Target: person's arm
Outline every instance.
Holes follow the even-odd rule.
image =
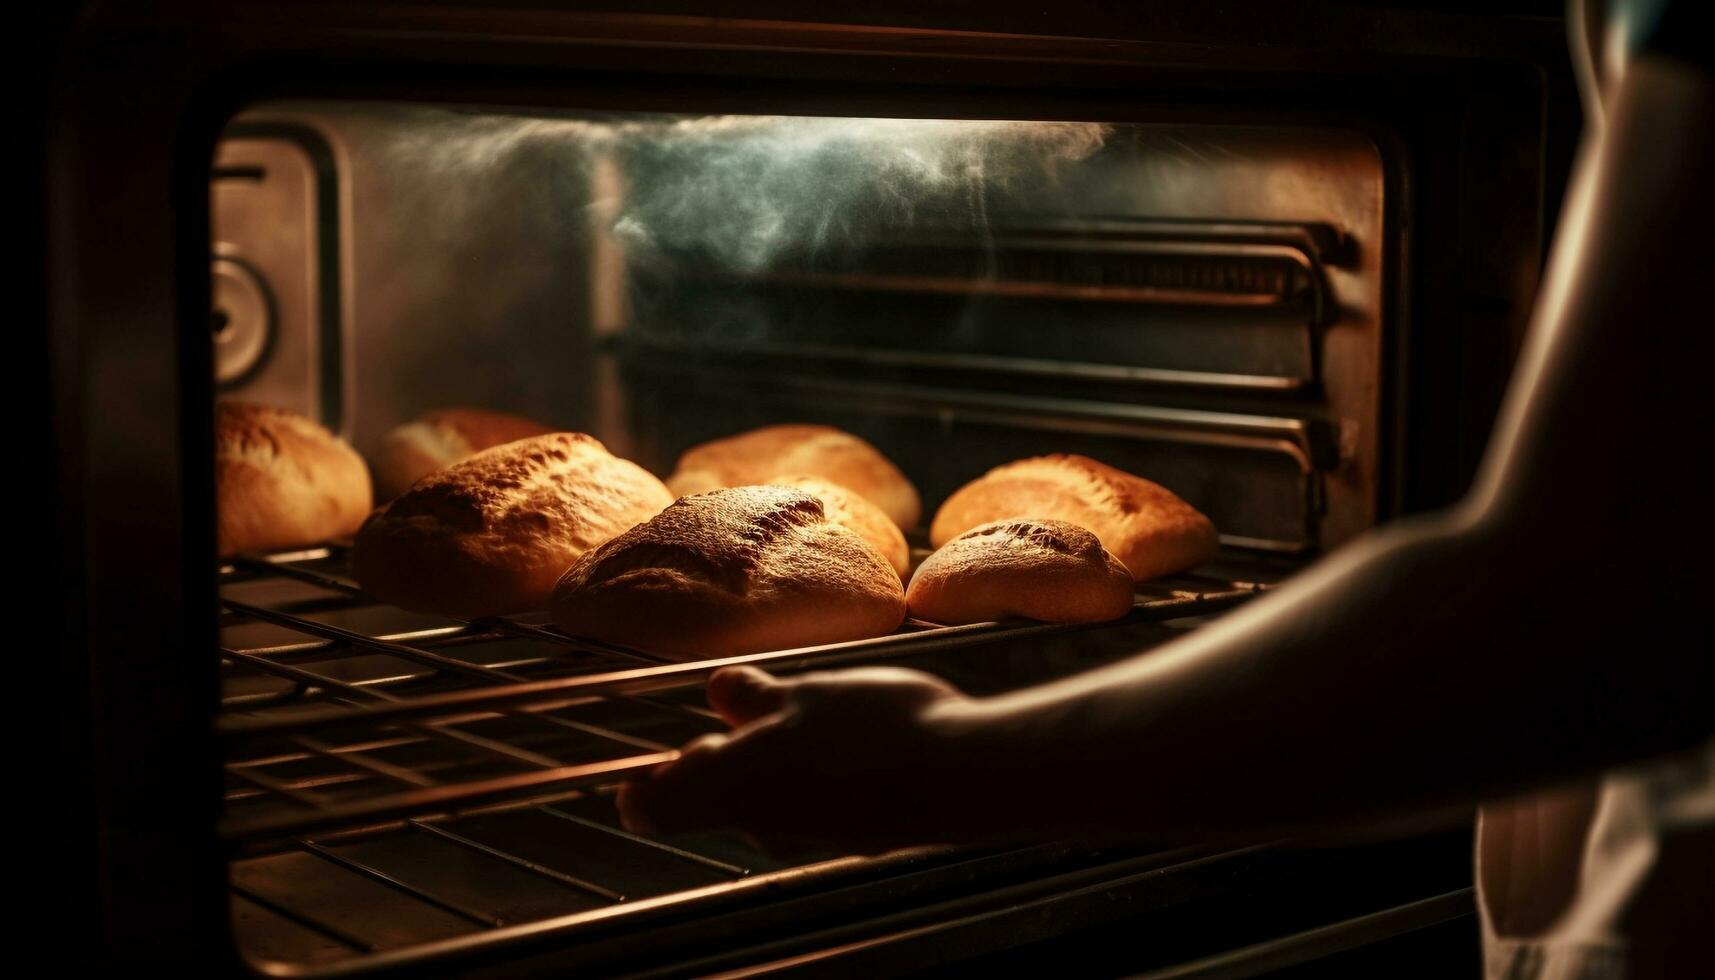
[[[636,826],[736,825],[766,839],[805,836],[871,848],[923,840],[1101,831],[1172,837],[1269,833],[1450,804],[1686,744],[1715,730],[1710,631],[1702,611],[1709,522],[1701,421],[1715,273],[1708,247],[1715,162],[1715,87],[1701,71],[1672,61],[1634,64],[1608,108],[1607,133],[1581,160],[1531,333],[1476,489],[1456,512],[1384,528],[1339,551],[1266,597],[1157,651],[1064,681],[976,702],[922,675],[901,671],[830,672],[782,682],[755,671],[726,671],[711,682],[710,701],[738,728],[733,735],[706,740],[624,792],[621,809]]]

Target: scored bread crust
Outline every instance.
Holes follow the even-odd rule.
[[[598,440],[581,433],[554,433],[505,443],[426,476],[400,497],[376,511],[358,532],[353,553],[353,571],[361,586],[376,597],[405,608],[467,619],[544,608],[560,574],[581,554],[661,511],[673,499],[661,482],[632,462],[612,456]]]
[[[942,624],[962,624],[1020,617],[1055,623],[1103,622],[1123,616],[1132,606],[1134,581],[1127,569],[1090,531],[1065,521],[1018,519],[987,523],[966,531],[930,555],[914,574],[906,597],[911,616]]]
[[[854,435],[829,426],[806,424],[784,424],[763,427],[693,447],[682,454],[674,471],[665,482],[678,495],[696,494],[719,488],[768,484],[787,474],[813,475],[851,489],[878,506],[900,529],[914,528],[922,514],[918,492],[901,471],[870,443]]]
[[[777,485],[725,489],[682,498],[665,510],[577,560],[556,586],[550,610],[554,624],[575,635],[683,659],[769,651],[867,638],[891,633],[904,620],[905,601],[898,573],[851,529],[828,520],[821,501],[804,491]]]
[[[880,554],[903,579],[910,568],[910,548],[901,530],[879,507],[854,491],[816,476],[795,474],[775,477],[770,484],[802,489],[822,501],[827,520],[851,529]]]
[[[547,434],[554,430],[530,419],[506,413],[474,408],[451,408],[427,412],[393,429],[386,436],[374,460],[376,500],[386,502],[405,492],[420,478],[486,449],[524,438]]]
[[[995,521],[1022,518],[1063,520],[1088,529],[1141,581],[1186,571],[1213,559],[1218,549],[1218,536],[1210,520],[1170,491],[1150,481],[1080,455],[1055,454],[1016,461],[996,468],[954,492],[940,507],[931,525],[930,540],[937,548],[973,527]]]
[[[350,535],[363,521],[370,507],[370,479],[361,457],[348,445],[313,420],[285,410],[246,403],[222,402],[215,407],[215,461],[217,500],[217,546],[220,555],[303,547]]]

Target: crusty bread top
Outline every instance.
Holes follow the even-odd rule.
[[[755,486],[727,489],[681,498],[653,518],[614,538],[568,570],[555,592],[602,585],[643,570],[691,585],[710,587],[732,595],[760,599],[767,592],[814,591],[817,586],[850,583],[852,566],[888,569],[884,560],[852,531],[828,521],[822,502],[805,491],[782,486]],[[897,577],[890,573],[883,591],[900,592]],[[840,545],[832,551],[811,547],[829,542]]]
[[[674,473],[665,482],[676,494],[685,495],[723,487],[767,484],[786,474],[814,475],[853,490],[873,502],[901,528],[914,527],[922,513],[919,498],[910,481],[873,445],[854,435],[829,426],[805,424],[784,424],[769,426],[695,446],[681,455]]]
[[[390,431],[388,439],[401,438],[413,441],[422,449],[441,458],[444,466],[463,459],[477,452],[520,439],[552,433],[552,429],[527,418],[480,409],[454,408],[428,412]]]
[[[802,474],[787,474],[772,479],[772,484],[804,490],[821,501],[828,520],[851,529],[873,548],[904,578],[910,567],[910,552],[908,543],[897,525],[874,504],[854,491],[819,477]]]
[[[956,491],[939,509],[931,526],[931,542],[938,547],[976,525],[1015,518],[1060,519],[1090,529],[1140,580],[1180,572],[1212,559],[1218,547],[1218,536],[1210,520],[1163,486],[1081,455],[1055,454],[1016,461],[997,467]]]
[[[1103,546],[1095,534],[1082,527],[1059,520],[1015,519],[982,524],[949,541],[925,560],[913,576],[907,598],[912,616],[940,623],[980,622],[1019,616],[1052,622],[1097,622],[1122,617],[1133,605],[1133,579],[1124,565]]]
[[[986,567],[998,564],[1033,564],[1044,559],[1082,563],[1105,569],[1109,555],[1096,535],[1083,527],[1061,520],[1020,518],[993,522],[970,529],[945,544],[931,556],[938,571],[956,573],[961,567],[976,564]]]
[[[215,455],[218,460],[247,463],[263,467],[283,464],[300,469],[315,464],[331,453],[343,462],[356,455],[354,450],[323,426],[305,416],[282,409],[249,403],[222,401],[215,406]]]
[[[253,404],[223,401],[216,405],[214,441],[218,507],[218,547],[221,554],[304,546],[351,534],[369,512],[370,478],[360,456],[348,445],[315,421],[290,411]]]
[[[456,436],[471,453],[520,439],[550,433],[554,430],[526,417],[491,410],[466,407],[458,407],[424,412],[415,421]]]
[[[410,491],[376,513],[371,523],[404,527],[425,535],[483,535],[492,561],[503,562],[508,554],[533,556],[548,550],[582,553],[672,502],[666,488],[636,465],[612,456],[598,440],[586,434],[561,432],[515,441],[488,449],[420,480]]]
[[[851,529],[827,520],[821,501],[801,490],[779,486],[729,488],[681,498],[661,513],[583,556],[566,571],[554,590],[550,611],[556,624],[572,634],[677,657],[715,656],[845,641],[882,635],[898,627],[906,611],[899,574]]]
[[[450,408],[427,412],[391,430],[385,438],[375,460],[375,480],[378,501],[387,501],[403,493],[421,477],[466,458],[480,451],[520,439],[546,434],[554,431],[530,419],[510,414],[475,408]]]
[[[560,587],[599,585],[643,568],[667,572],[738,595],[749,593],[753,584],[768,578],[772,547],[797,531],[827,523],[822,503],[808,493],[781,487],[746,487],[680,498],[651,520],[619,536],[585,562],[570,570]]]

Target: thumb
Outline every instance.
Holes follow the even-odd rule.
[[[740,727],[766,715],[779,711],[784,707],[786,694],[790,687],[789,683],[778,680],[757,668],[740,666],[723,668],[715,672],[708,681],[707,694],[710,706],[732,727]]]

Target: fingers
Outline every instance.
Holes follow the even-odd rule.
[[[927,674],[893,668],[806,673],[783,681],[750,666],[720,669],[708,679],[708,703],[733,730],[730,734],[706,735],[688,744],[677,758],[625,783],[617,801],[624,825],[636,832],[671,833],[694,829],[737,829],[761,838],[778,837],[781,830],[849,839],[873,821],[854,815],[868,804],[852,800],[851,774],[863,773],[870,781],[891,779],[890,766],[920,766],[923,747],[935,744],[924,719],[930,706],[964,696],[946,682]]]
[[[622,784],[616,802],[623,825],[637,833],[670,833],[695,828],[719,827],[734,823],[744,796],[737,789],[730,766],[723,765],[721,756],[732,738],[723,734],[706,734],[684,745],[676,760],[661,765]]]
[[[654,835],[664,832],[656,824],[653,818],[654,803],[647,788],[648,777],[639,777],[622,782],[615,801],[622,826],[635,834]]]
[[[781,710],[784,706],[789,684],[774,678],[759,669],[741,666],[724,668],[715,672],[709,679],[707,693],[710,706],[731,726],[736,728]]]
[[[624,783],[616,801],[624,826],[639,832],[677,832],[747,826],[759,810],[765,812],[776,803],[772,767],[760,761],[779,756],[779,729],[771,723],[753,725],[734,735],[700,735],[678,751],[680,756]]]
[[[938,677],[912,670],[890,667],[872,667],[805,673],[783,681],[751,666],[718,669],[709,679],[707,693],[710,706],[733,728],[745,726],[785,709],[789,702],[800,706],[843,703],[847,708],[862,710],[865,704],[878,704],[908,710],[939,700],[964,696],[957,689]]]

